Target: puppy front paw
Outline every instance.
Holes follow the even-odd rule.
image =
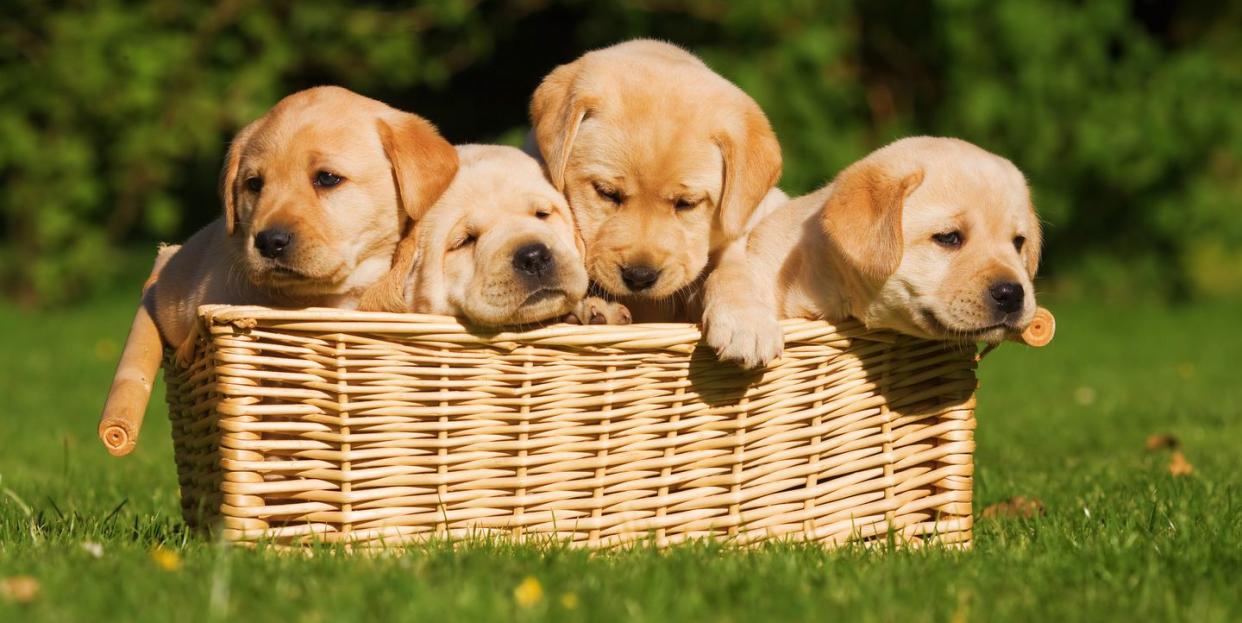
[[[710,305],[703,317],[704,339],[722,361],[730,361],[748,369],[764,367],[780,356],[784,346],[784,333],[775,313],[760,305],[727,305]]]
[[[620,303],[608,301],[598,297],[586,297],[575,306],[574,310],[565,316],[564,321],[569,324],[618,325],[632,324],[632,316],[627,307]]]

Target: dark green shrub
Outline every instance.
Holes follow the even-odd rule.
[[[588,49],[639,35],[681,42],[752,93],[768,112],[783,142],[787,166],[782,187],[800,193],[826,182],[843,166],[895,137],[917,133],[961,136],[1012,158],[1029,176],[1048,229],[1045,272],[1073,283],[1169,296],[1242,290],[1242,57],[1239,9],[1152,0],[1103,0],[1077,5],[1049,0],[947,0],[916,2],[826,2],[769,0],[428,2],[409,7],[398,3],[317,1],[256,3],[104,2],[62,6],[29,0],[13,3],[0,27],[0,214],[0,285],[27,303],[57,304],[107,280],[112,253],[123,243],[181,238],[215,215],[215,171],[231,133],[289,91],[321,83],[338,83],[432,118],[453,141],[521,140],[528,95],[544,72]]]

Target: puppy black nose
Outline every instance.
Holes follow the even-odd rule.
[[[622,279],[627,286],[634,291],[643,291],[653,286],[660,277],[661,271],[655,269],[648,266],[639,265],[637,266],[629,266],[622,268],[621,273]]]
[[[534,276],[542,274],[548,271],[554,262],[553,254],[547,246],[541,243],[533,243],[520,248],[514,253],[512,262],[515,269],[522,273]]]
[[[1005,313],[1009,313],[1018,311],[1022,309],[1024,300],[1024,289],[1020,284],[1011,282],[1005,282],[991,286],[989,291],[997,309]]]
[[[256,248],[262,256],[271,259],[277,258],[284,254],[286,250],[290,247],[293,241],[293,235],[286,230],[278,228],[270,228],[262,231],[255,235],[254,243]]]

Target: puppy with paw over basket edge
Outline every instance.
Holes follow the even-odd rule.
[[[780,318],[807,318],[840,321],[853,316],[870,328],[884,328],[927,339],[995,343],[1028,327],[1037,313],[1033,283],[1040,257],[1041,231],[1024,176],[1010,161],[964,141],[950,138],[917,137],[900,140],[871,154],[842,171],[830,185],[789,202],[766,217],[749,236],[728,248],[710,279],[705,314],[705,338],[721,358],[750,367],[764,366],[783,352]],[[712,293],[753,292],[754,296],[724,298]]]

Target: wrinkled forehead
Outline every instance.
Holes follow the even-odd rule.
[[[459,170],[451,186],[426,216],[425,221],[444,235],[455,228],[464,225],[480,231],[500,227],[517,219],[533,219],[537,209],[561,213],[564,222],[571,223],[572,218],[566,199],[544,179],[537,165],[528,170],[491,162],[469,164]]]
[[[568,217],[570,212],[563,197],[539,191],[532,192],[518,187],[498,187],[490,191],[478,186],[454,196],[459,208],[456,212],[471,224],[478,227],[496,226],[516,219],[535,218],[535,213],[542,211],[558,213]]]
[[[588,118],[582,123],[571,152],[570,165],[578,174],[631,187],[638,192],[671,192],[677,189],[716,193],[722,181],[723,157],[712,135],[711,125],[689,113],[646,117],[639,123],[602,115]]]
[[[302,114],[275,118],[256,131],[243,152],[243,161],[249,159],[267,162],[286,162],[293,166],[330,165],[356,171],[385,158],[382,145],[372,115],[350,114],[343,117],[327,118]]]
[[[494,205],[493,211],[529,212],[532,206],[544,206],[554,208],[567,208],[567,201],[544,177],[538,164],[532,159],[524,157],[524,160],[491,158],[473,162],[465,162],[458,172],[451,185],[448,193],[458,202],[468,205]]]
[[[907,199],[903,217],[907,224],[917,230],[921,228],[933,229],[951,226],[993,233],[1000,236],[1029,235],[1034,222],[1028,186],[1021,174],[1009,163],[998,158],[980,157],[976,158],[960,158],[924,168],[924,181]]]

